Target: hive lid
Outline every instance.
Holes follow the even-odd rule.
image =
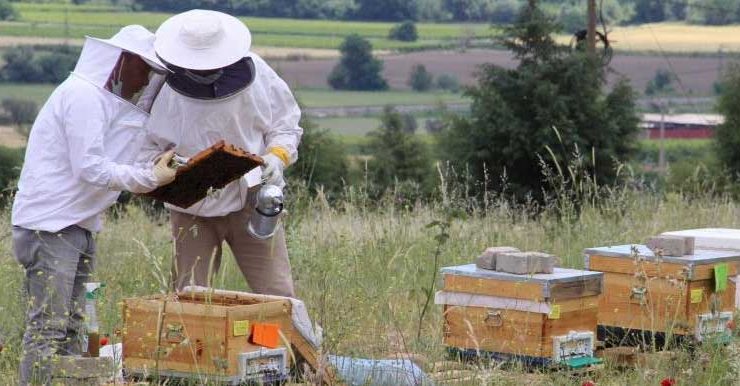
[[[697,249],[694,254],[677,257],[675,256],[663,256],[661,259],[663,262],[688,265],[695,265],[714,264],[729,261],[740,261],[740,250]],[[637,255],[647,261],[654,261],[657,257],[654,252],[644,245],[636,245],[628,244],[615,246],[590,248],[584,250],[585,257],[596,255],[600,256],[633,259],[632,251],[632,247],[637,248]]]
[[[740,250],[740,229],[722,228],[701,228],[697,229],[693,229],[665,232],[661,235],[681,236],[686,237],[694,237],[695,241],[695,248],[704,249],[715,249]]]
[[[457,275],[488,279],[518,282],[552,283],[563,282],[572,282],[587,279],[600,279],[604,274],[600,272],[588,271],[565,268],[555,267],[553,274],[527,274],[521,275],[478,268],[475,264],[468,264],[457,266],[445,267],[441,269],[441,274],[452,275]]]

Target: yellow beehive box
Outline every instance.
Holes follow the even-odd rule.
[[[437,293],[436,303],[443,306],[444,324],[444,343],[454,350],[482,351],[487,353],[539,359],[549,362],[558,362],[574,357],[591,357],[597,325],[598,301],[602,288],[602,273],[570,269],[556,268],[552,274],[519,275],[483,269],[470,265],[442,268],[443,290]]]
[[[632,331],[643,331],[691,336],[700,342],[710,335],[729,336],[728,324],[734,311],[735,283],[729,279],[737,274],[736,264],[740,261],[740,251],[696,249],[693,254],[677,257],[657,255],[644,245],[623,245],[617,246],[585,249],[585,265],[589,270],[604,272],[604,294],[600,300],[598,318],[600,326]]]

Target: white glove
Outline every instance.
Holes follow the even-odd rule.
[[[176,169],[169,167],[170,162],[174,156],[174,150],[170,150],[161,155],[156,162],[152,169],[152,173],[154,177],[156,183],[158,187],[169,184],[175,179],[176,175]]]
[[[283,188],[285,185],[283,174],[283,170],[285,166],[284,162],[279,157],[271,153],[262,156],[264,163],[262,167],[262,181],[264,184],[273,185]]]

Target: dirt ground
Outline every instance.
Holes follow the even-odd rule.
[[[722,64],[730,60],[717,57],[694,57],[684,56],[664,57],[652,55],[620,55],[616,53],[611,63],[609,77],[611,83],[622,76],[628,77],[637,91],[642,92],[649,80],[653,78],[658,68],[671,69],[677,73],[680,80],[674,87],[677,91],[685,96],[708,95],[713,94],[713,84],[717,79]],[[433,51],[386,55],[381,57],[384,62],[384,75],[393,89],[408,89],[407,80],[413,64],[424,64],[430,72],[436,75],[443,74],[453,74],[464,84],[471,84],[474,80],[474,74],[481,64],[490,63],[510,68],[517,64],[509,52],[501,50],[470,50],[465,52],[449,51]],[[272,60],[271,64],[292,87],[326,87],[326,80],[337,59],[325,60],[290,61]]]
[[[13,148],[22,147],[26,145],[26,139],[22,136],[17,133],[13,127],[9,126],[0,126],[0,145]]]

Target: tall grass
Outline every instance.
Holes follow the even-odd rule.
[[[614,189],[598,202],[585,202],[578,212],[570,211],[571,221],[563,221],[563,208],[554,203],[536,216],[531,208],[516,206],[494,195],[479,205],[471,205],[463,190],[449,189],[436,202],[401,205],[391,197],[372,203],[359,187],[346,189],[344,199],[329,204],[322,195],[310,196],[301,189],[293,191],[285,222],[297,294],[305,301],[314,320],[324,326],[325,350],[332,353],[378,358],[401,352],[420,353],[431,361],[443,359],[445,354],[442,342],[442,316],[439,308],[432,305],[419,327],[419,315],[425,303],[429,280],[433,276],[435,253],[440,246],[438,257],[441,266],[469,263],[487,246],[510,245],[527,250],[547,251],[560,256],[564,266],[583,267],[583,248],[643,241],[649,236],[668,230],[702,227],[740,227],[740,209],[733,200],[708,195],[690,200],[678,194],[660,195],[628,188]],[[105,229],[97,238],[99,247],[96,279],[108,283],[99,307],[103,333],[110,333],[121,326],[120,303],[123,298],[161,292],[161,274],[155,273],[154,265],[169,266],[171,250],[167,218],[149,218],[139,207],[130,206],[116,218],[110,218]],[[729,366],[740,354],[702,347],[697,354],[704,363],[683,352],[676,358],[620,372],[609,367],[593,376],[603,385],[657,384],[662,377],[680,378],[680,384],[727,384],[734,375]],[[0,224],[0,276],[4,295],[0,301],[0,328],[5,340],[5,349],[0,355],[0,379],[14,383],[23,327],[22,271],[15,263],[11,255],[9,216],[5,209]],[[244,291],[247,287],[231,257],[227,256],[215,283],[219,287]],[[435,238],[439,232],[426,226],[435,221],[446,221],[450,207],[466,207],[465,217],[451,219],[445,242],[441,246]],[[542,384],[580,384],[581,379],[574,380],[559,373],[541,374]],[[521,384],[521,379],[508,380],[495,379],[492,384]]]

